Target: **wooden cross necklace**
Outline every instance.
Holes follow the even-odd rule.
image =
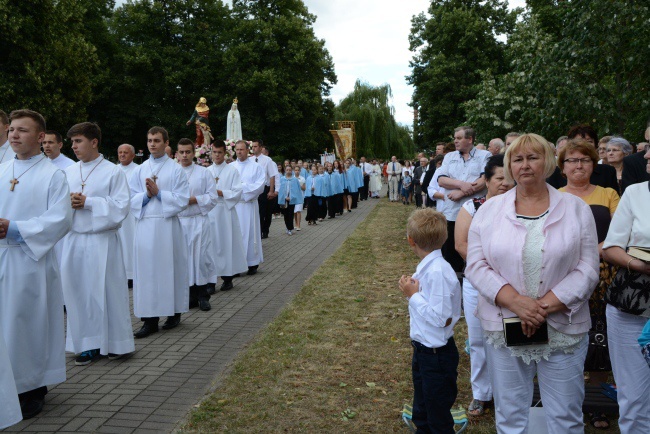
[[[9,191],[13,192],[16,185],[17,184],[19,183],[18,179],[20,178],[28,171],[37,164],[44,160],[47,157],[43,156],[42,157],[42,158],[33,164],[23,172],[20,176],[16,177],[15,176],[15,160],[12,164],[12,178],[9,182],[12,184]]]
[[[101,164],[104,159],[103,155],[100,160],[93,168],[87,176],[85,180],[83,177],[82,170],[82,162],[79,163],[79,167],[81,183],[81,188],[82,186],[81,193],[83,194],[86,183],[85,183],[96,168]]]
[[[220,177],[221,174],[225,168],[225,166],[223,166],[215,178],[215,182],[216,182],[218,186],[218,184]],[[216,167],[216,164],[215,165]]]
[[[151,170],[152,175],[151,178],[156,185],[158,183],[156,182],[158,178],[157,174],[160,173],[160,172],[165,164],[171,159],[169,158],[167,158],[164,163],[162,163],[159,169],[155,173],[152,171]],[[150,167],[151,165],[151,161],[149,161],[150,163]]]

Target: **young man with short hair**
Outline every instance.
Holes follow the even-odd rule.
[[[193,162],[195,151],[194,143],[189,139],[183,138],[178,142],[176,156],[188,179],[190,195],[187,208],[178,214],[188,250],[189,304],[190,308],[197,306],[203,311],[209,311],[211,307],[209,301],[208,285],[214,273],[214,265],[211,260],[210,254],[212,249],[208,214],[215,206],[217,202],[217,195],[215,182],[207,169]]]
[[[63,316],[63,300],[59,268],[53,247],[69,230],[72,220],[72,211],[68,186],[64,173],[53,165],[40,151],[46,128],[45,120],[39,113],[29,110],[15,110],[10,115],[9,141],[16,157],[0,165],[0,289],[0,323],[13,371],[23,418],[28,419],[42,411],[47,386],[65,381],[65,342]]]
[[[116,165],[108,161],[98,152],[101,141],[101,130],[95,123],[85,122],[72,126],[67,134],[72,143],[72,148],[79,161],[65,170],[70,190],[71,205],[74,210],[72,228],[62,241],[61,262],[61,278],[67,314],[66,350],[78,354],[74,364],[81,366],[91,363],[102,355],[114,359],[135,351],[130,313],[128,286],[120,237],[117,232],[130,210],[130,192],[125,175]]]
[[[211,257],[216,270],[209,282],[216,285],[217,277],[221,277],[223,281],[220,291],[226,291],[232,289],[234,275],[248,271],[245,246],[244,245],[236,206],[241,199],[243,188],[239,172],[234,165],[225,163],[226,147],[224,141],[214,141],[212,145],[212,159],[213,163],[208,169],[216,185],[218,198],[217,204],[209,214],[211,232],[212,248]]]
[[[61,153],[61,150],[63,146],[63,139],[60,133],[54,130],[49,130],[45,132],[45,137],[42,143],[43,150],[46,156],[50,159],[53,164],[62,170],[64,170],[69,166],[75,163],[72,159]]]
[[[134,314],[143,320],[143,327],[133,335],[137,338],[143,338],[158,331],[159,316],[168,316],[162,328],[166,330],[173,329],[180,323],[181,313],[189,311],[189,295],[187,261],[187,248],[178,214],[187,208],[190,197],[188,181],[183,169],[165,153],[165,148],[169,146],[169,135],[163,127],[152,127],[147,133],[147,144],[151,157],[135,169],[129,181],[131,192],[131,211],[136,219],[134,258],[134,281],[133,298]]]

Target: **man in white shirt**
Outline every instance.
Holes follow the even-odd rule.
[[[454,142],[457,152],[451,152],[445,155],[442,165],[436,175],[439,186],[448,191],[443,213],[447,219],[448,229],[448,238],[442,248],[443,257],[450,263],[456,272],[461,272],[465,263],[455,249],[454,232],[456,218],[464,202],[472,198],[481,196],[485,194],[485,180],[483,174],[487,161],[492,155],[488,150],[476,150],[473,145],[476,135],[474,128],[467,126],[462,126],[454,129]]]
[[[243,140],[236,142],[235,149],[237,160],[232,163],[239,172],[242,184],[242,193],[240,201],[236,204],[236,209],[239,219],[243,242],[246,254],[249,275],[254,275],[257,271],[259,265],[263,260],[263,253],[261,239],[258,198],[264,189],[265,179],[265,175],[260,165],[255,162],[253,158],[248,158],[248,150],[247,143]]]
[[[32,418],[42,410],[47,386],[66,381],[63,300],[59,267],[53,249],[54,245],[69,231],[72,220],[72,211],[69,190],[64,173],[53,165],[40,151],[40,143],[44,138],[46,127],[44,118],[38,113],[28,110],[15,110],[11,115],[9,138],[16,157],[0,165],[0,270],[0,322],[11,363],[24,419]]]
[[[130,192],[125,175],[117,166],[106,159],[98,152],[101,141],[101,130],[95,123],[85,122],[72,126],[67,135],[71,140],[73,150],[79,161],[65,169],[66,176],[71,192],[71,205],[74,210],[71,230],[62,241],[61,267],[61,279],[67,314],[66,350],[77,354],[75,365],[84,366],[96,360],[102,355],[115,359],[135,350],[130,313],[129,294],[121,244],[117,231],[130,210]]]
[[[54,130],[49,130],[45,132],[45,138],[42,143],[42,147],[45,154],[50,159],[52,163],[60,169],[64,170],[76,162],[60,152],[63,145],[63,140],[61,134]]]
[[[118,232],[122,243],[126,274],[129,281],[129,288],[132,288],[133,270],[133,252],[134,244],[135,218],[130,211],[123,221],[122,225]],[[118,147],[118,158],[119,162],[118,166],[124,173],[128,184],[131,176],[138,165],[133,161],[135,157],[135,148],[129,144],[123,144]]]
[[[195,151],[195,146],[191,139],[183,138],[178,142],[176,155],[187,177],[190,191],[190,196],[187,209],[178,214],[188,248],[189,302],[189,308],[197,306],[203,311],[209,311],[211,307],[209,300],[208,285],[215,272],[215,268],[210,255],[212,251],[211,243],[210,226],[208,215],[216,205],[217,199],[216,185],[208,169],[193,162]]]
[[[134,258],[134,278],[133,301],[134,315],[141,318],[144,323],[141,329],[133,335],[137,338],[143,338],[158,331],[159,316],[168,316],[162,327],[166,331],[179,325],[182,313],[189,311],[189,295],[187,261],[187,247],[178,215],[187,208],[190,197],[190,192],[187,177],[180,165],[176,164],[165,152],[165,148],[169,146],[168,132],[162,127],[152,127],[147,133],[147,144],[151,157],[135,169],[129,181],[131,192],[131,212],[136,219]]]
[[[273,203],[277,198],[276,187],[278,187],[275,180],[278,173],[277,165],[272,159],[262,152],[265,147],[262,140],[257,139],[252,142],[252,147],[253,155],[249,158],[261,166],[265,176],[265,186],[263,191],[259,196],[258,201],[260,221],[261,233],[262,238],[268,238],[268,235],[272,219]]]
[[[8,132],[10,124],[9,119],[7,115],[4,111],[0,110],[0,164],[4,162],[9,161],[14,158],[15,154],[12,148],[8,139]]]
[[[402,166],[397,160],[396,156],[391,156],[391,162],[387,163],[388,164],[386,172],[388,176],[388,180],[389,200],[392,202],[398,202],[400,199],[400,194],[399,187],[401,178],[402,170]]]

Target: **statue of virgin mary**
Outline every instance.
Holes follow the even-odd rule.
[[[226,140],[242,140],[242,131],[240,114],[237,107],[238,102],[238,98],[234,98],[231,109],[228,114],[227,121],[227,127]]]

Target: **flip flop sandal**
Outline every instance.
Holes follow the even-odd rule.
[[[485,411],[485,407],[486,403],[482,401],[475,399],[473,399],[469,406],[468,405],[467,414],[474,417],[481,416],[483,415]]]
[[[608,430],[610,427],[610,422],[606,416],[606,415],[601,413],[600,415],[595,414],[593,413],[589,413],[590,424],[596,429],[603,430]],[[599,422],[603,422],[607,424],[607,426],[596,426],[595,424]]]

